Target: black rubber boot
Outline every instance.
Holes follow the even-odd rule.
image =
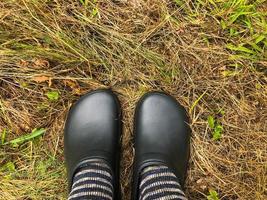
[[[72,107],[68,115],[67,120],[65,125],[64,142],[65,159],[66,161],[68,178],[69,190],[71,189],[74,174],[84,161],[90,159],[101,159],[112,169],[114,192],[115,199],[119,198],[119,168],[120,148],[121,126],[121,114],[119,100],[110,90],[96,90],[85,95]]]
[[[166,94],[158,92],[151,92],[142,97],[137,106],[135,114],[134,132],[135,136],[135,157],[133,173],[133,194],[132,199],[137,200],[139,196],[138,189],[140,173],[145,167],[155,165],[166,165],[177,177],[182,187],[184,186],[189,156],[190,136],[191,131],[188,124],[189,120],[185,110],[174,98]]]

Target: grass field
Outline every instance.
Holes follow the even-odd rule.
[[[136,102],[146,91],[157,90],[168,92],[186,107],[191,119],[192,135],[190,164],[186,186],[186,194],[190,200],[209,199],[267,200],[267,52],[267,1],[263,0],[86,0],[0,0],[0,7],[0,190],[0,200],[66,199],[67,189],[63,152],[63,130],[65,118],[70,107],[80,96],[96,88],[112,88],[118,95],[122,103],[124,128],[123,139],[123,158],[121,164],[121,180],[123,199],[130,199],[131,169],[133,159],[133,114]]]

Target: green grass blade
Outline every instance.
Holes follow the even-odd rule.
[[[204,92],[204,93],[200,95],[198,99],[193,103],[189,111],[191,113],[194,108],[203,97],[206,93],[207,91]]]
[[[266,38],[265,37],[264,35],[259,35],[261,36],[257,37],[255,43],[257,44]]]
[[[215,121],[214,117],[210,115],[209,117],[208,115],[208,121],[209,127],[213,129],[215,126]]]
[[[45,133],[46,130],[43,128],[39,129],[34,129],[31,133],[27,134],[15,139],[5,143],[2,145],[6,145],[10,144],[15,146],[25,142],[33,139],[39,136],[40,136]]]
[[[227,44],[226,47],[227,48],[234,51],[238,51],[247,53],[251,54],[255,54],[255,52],[254,51],[247,48],[241,45],[236,46],[232,44]]]
[[[1,144],[4,144],[6,136],[6,129],[4,129],[1,134]]]

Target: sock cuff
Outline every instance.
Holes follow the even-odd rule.
[[[112,182],[113,178],[112,176],[112,172],[110,168],[103,160],[97,159],[90,159],[82,162],[82,163],[77,170],[75,174],[73,179],[73,183],[72,187],[68,200],[89,199],[95,200],[98,199],[108,199],[112,200],[113,196],[113,186]]]
[[[187,200],[183,191],[182,190],[177,177],[176,176],[167,166],[163,165],[152,165],[154,166],[149,166],[143,169],[140,174],[139,192],[140,196],[139,200],[149,200],[162,199],[166,200],[170,199],[183,200]]]

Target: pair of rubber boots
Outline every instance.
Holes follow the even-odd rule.
[[[182,187],[184,186],[189,155],[190,132],[189,120],[185,110],[174,98],[164,93],[158,92],[150,92],[143,96],[137,105],[134,118],[134,138],[135,155],[133,173],[133,199],[138,199],[138,191],[139,175],[143,168],[153,165],[167,165],[178,178]],[[119,181],[120,143],[122,128],[122,118],[120,104],[116,95],[110,90],[96,90],[85,95],[71,108],[65,126],[64,145],[69,187],[70,190],[75,173],[84,160],[95,159],[95,158],[104,160],[111,169],[113,174],[113,178],[114,194],[120,194]],[[114,199],[120,199],[119,195]]]

